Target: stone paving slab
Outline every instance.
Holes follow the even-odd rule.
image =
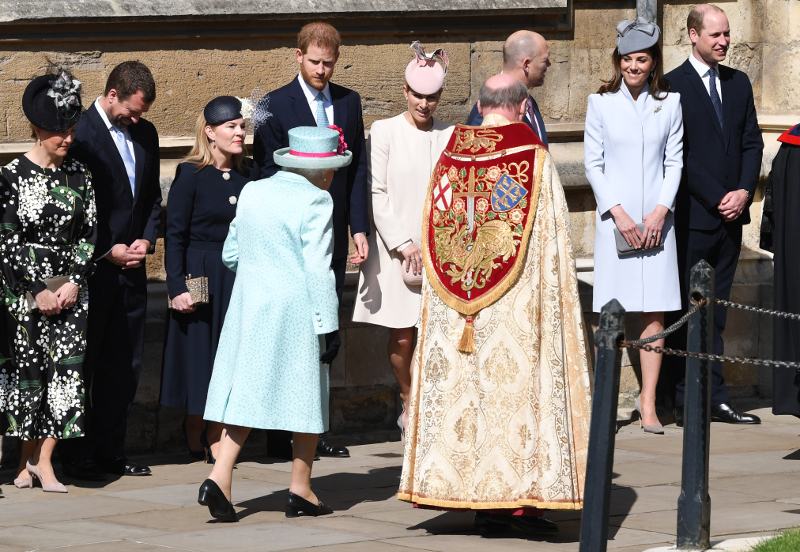
[[[123,552],[309,550],[324,552],[413,552],[484,552],[488,550],[554,552],[578,552],[581,511],[550,511],[546,516],[560,525],[558,534],[538,536],[511,529],[481,536],[473,530],[473,513],[417,509],[395,499],[402,461],[399,442],[351,447],[351,459],[325,459],[315,464],[312,484],[319,497],[335,509],[334,515],[316,518],[285,519],[283,507],[289,481],[290,464],[258,455],[264,451],[248,449],[234,474],[234,502],[241,521],[236,524],[218,523],[209,517],[207,508],[196,504],[197,489],[211,469],[201,462],[190,462],[183,454],[138,459],[154,469],[151,477],[113,478],[106,482],[86,483],[67,480],[69,494],[44,493],[39,489],[18,490],[10,484],[14,474],[7,470],[0,473],[5,498],[0,499],[0,552],[51,550],[71,552]],[[711,530],[715,540],[767,536],[780,529],[800,524],[800,421],[758,411],[764,422],[761,426],[712,425],[711,483]],[[670,424],[664,436],[646,435],[633,423],[620,429],[616,445],[607,550],[617,552],[635,552],[673,545],[681,474],[682,430]]]

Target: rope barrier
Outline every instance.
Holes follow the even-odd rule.
[[[703,298],[695,302],[691,309],[675,323],[661,332],[652,336],[637,340],[620,342],[620,348],[629,348],[673,356],[715,361],[762,366],[769,366],[800,369],[800,362],[794,362],[733,356],[728,356],[687,351],[651,345],[655,341],[662,339],[673,333],[688,322],[691,317],[701,309],[708,305],[708,298]],[[800,314],[759,308],[715,298],[715,304],[731,308],[794,320],[800,320]],[[800,371],[797,375],[800,379]]]

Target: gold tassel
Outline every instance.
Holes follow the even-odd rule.
[[[467,353],[474,353],[475,351],[474,329],[473,318],[469,315],[466,319],[464,328],[458,348],[461,351]]]

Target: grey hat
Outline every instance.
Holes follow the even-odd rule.
[[[627,19],[623,20],[616,28],[618,33],[617,42],[618,51],[620,55],[626,55],[632,52],[637,52],[644,51],[658,43],[660,35],[660,28],[655,24],[640,16],[635,22]]]

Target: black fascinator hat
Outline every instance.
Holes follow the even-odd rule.
[[[81,82],[74,79],[68,71],[59,69],[58,73],[51,73],[37,77],[30,82],[25,90],[22,101],[24,114],[33,125],[43,130],[53,132],[61,132],[77,124],[82,114],[82,107],[80,94],[81,88]]]
[[[220,96],[210,101],[205,107],[203,111],[207,124],[212,126],[224,123],[236,119],[243,118],[242,111],[242,102],[237,98],[233,96]]]

